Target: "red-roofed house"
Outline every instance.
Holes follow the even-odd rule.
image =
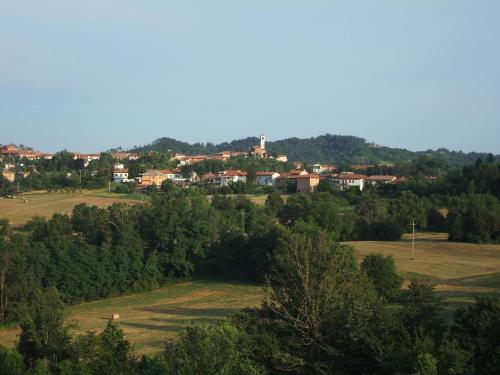
[[[116,183],[120,183],[127,182],[129,181],[128,176],[129,175],[128,170],[127,168],[115,168],[113,171],[113,181]]]
[[[397,177],[388,175],[373,175],[366,178],[366,182],[372,185],[383,184],[389,183],[393,183],[397,181]]]
[[[308,174],[307,172],[304,174],[284,174],[276,178],[276,186],[280,188],[284,187],[290,183],[295,184],[295,191],[298,193],[308,193],[315,192],[319,183],[320,179],[319,175],[315,174]]]
[[[337,185],[340,190],[344,190],[352,188],[358,188],[361,192],[364,188],[365,181],[367,177],[366,175],[358,174],[351,172],[343,172],[343,173],[330,176],[330,181]]]
[[[256,182],[258,185],[265,186],[274,186],[276,183],[276,178],[280,176],[279,173],[271,171],[257,171],[256,174]]]
[[[318,173],[331,172],[336,170],[338,166],[334,165],[314,164],[312,169],[314,173]]]
[[[227,186],[231,183],[242,182],[246,183],[247,179],[247,173],[240,170],[228,170],[220,172],[219,171],[216,175],[212,175],[208,180],[209,182],[214,184],[218,187],[222,187]]]

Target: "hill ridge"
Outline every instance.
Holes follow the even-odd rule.
[[[317,137],[303,138],[293,137],[266,142],[266,148],[271,155],[284,154],[292,161],[301,161],[309,163],[334,163],[338,164],[349,163],[391,163],[407,161],[425,156],[439,157],[446,160],[451,165],[459,165],[472,164],[479,158],[486,159],[491,154],[480,152],[465,153],[461,151],[451,151],[445,148],[441,148],[434,150],[429,149],[425,151],[412,151],[402,148],[381,146],[357,136],[327,134],[316,136]],[[243,151],[259,142],[259,138],[251,136],[217,144],[211,143],[196,143],[192,144],[168,137],[161,137],[149,144],[131,150],[136,152],[159,151],[166,152],[170,151],[193,155],[198,154],[211,154],[221,151]],[[500,161],[500,155],[496,155],[496,159]]]

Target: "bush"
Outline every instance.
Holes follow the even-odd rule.
[[[403,232],[402,228],[397,224],[388,222],[386,223],[379,223],[375,225],[374,230],[375,235],[377,240],[388,241],[396,241],[401,239]]]
[[[124,194],[131,194],[135,192],[136,184],[134,183],[120,183],[114,188],[115,193]]]
[[[366,272],[369,278],[374,285],[378,295],[385,300],[392,302],[397,301],[400,295],[403,278],[397,273],[394,260],[392,256],[385,257],[381,254],[370,254],[365,257],[361,265],[362,269]]]

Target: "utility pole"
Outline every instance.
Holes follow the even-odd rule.
[[[411,260],[412,260],[416,259],[414,257],[415,237],[415,230],[416,222],[414,221],[410,224],[412,227],[412,245],[411,256]]]
[[[79,173],[80,185],[81,187],[82,181],[82,171],[80,168]]]
[[[111,180],[108,180],[108,195],[110,195],[110,193],[111,187],[110,189]]]

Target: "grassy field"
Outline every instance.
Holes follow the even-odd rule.
[[[426,280],[434,284],[439,295],[444,299],[450,311],[462,304],[474,302],[474,295],[495,295],[500,296],[500,245],[488,245],[447,242],[447,234],[435,233],[420,233],[416,235],[415,250],[415,259],[411,261],[411,236],[405,236],[401,241],[393,242],[371,241],[345,242],[353,247],[359,260],[369,253],[380,253],[393,256],[399,272],[401,272],[407,281],[417,279]]]
[[[116,194],[112,193],[109,197],[106,192],[100,190],[94,191],[84,191],[66,192],[62,191],[58,192],[36,192],[17,195],[15,199],[4,199],[0,200],[0,218],[7,218],[13,226],[18,226],[24,224],[35,216],[48,217],[55,213],[70,213],[75,205],[82,203],[104,207],[109,206],[116,202],[123,202],[131,204],[141,202],[140,197],[133,197],[139,199],[131,199],[126,195]]]
[[[212,321],[216,319],[222,319],[228,315],[242,308],[260,305],[264,295],[263,287],[245,284],[219,282],[199,281],[174,284],[155,291],[131,295],[82,304],[68,309],[67,322],[76,324],[75,332],[101,331],[113,313],[117,313],[121,316],[118,322],[125,333],[125,337],[134,345],[136,353],[141,354],[153,353],[163,350],[166,339],[174,337],[177,331],[185,326],[191,321]],[[12,347],[18,339],[19,329],[0,329],[0,344]]]
[[[69,214],[77,204],[84,203],[101,207],[109,206],[116,202],[122,202],[130,204],[142,203],[149,198],[141,193],[131,194],[118,194],[114,193],[108,194],[106,189],[102,190],[60,191],[53,192],[39,191],[28,193],[18,194],[15,199],[0,199],[0,219],[4,218],[8,219],[12,226],[16,227],[24,224],[30,220],[35,216],[48,217],[55,213],[64,213]],[[264,206],[267,195],[246,195],[250,200],[256,204]],[[282,199],[286,200],[288,196],[284,195]]]

